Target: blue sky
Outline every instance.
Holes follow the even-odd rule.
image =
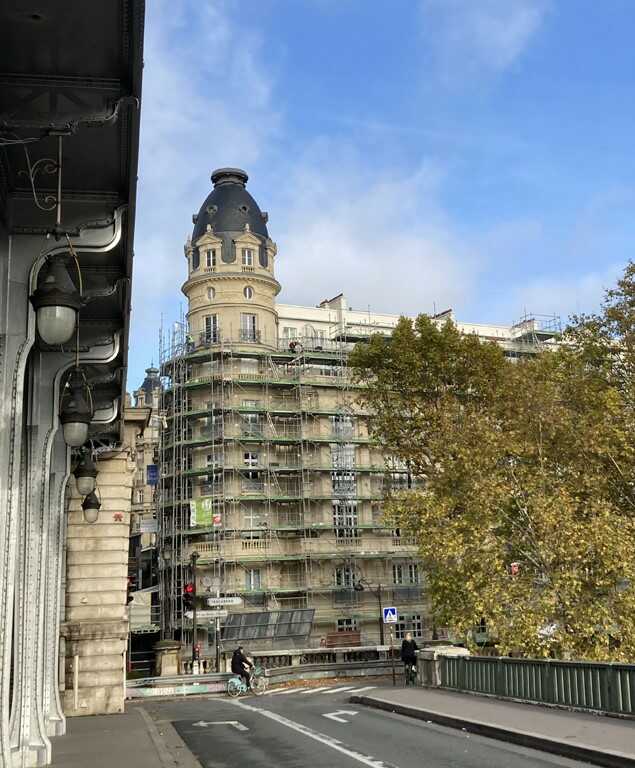
[[[183,247],[192,218],[211,188],[211,170],[233,164],[250,173],[249,189],[269,216],[269,232],[279,246],[278,272],[284,302],[312,304],[343,291],[354,308],[409,314],[452,306],[461,321],[513,323],[524,312],[561,314],[597,309],[603,293],[633,255],[635,195],[635,48],[632,43],[635,6],[630,0],[354,0],[149,0],[147,5],[144,89],[128,389],[137,388],[151,359],[157,360],[159,326],[177,318],[185,301],[179,289],[186,275]]]

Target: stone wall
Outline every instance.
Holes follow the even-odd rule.
[[[127,588],[130,513],[134,467],[128,449],[99,458],[97,484],[101,502],[98,520],[92,524],[84,522],[81,506],[82,498],[78,496],[73,480],[67,515],[65,620],[60,628],[65,641],[65,689],[63,693],[64,710],[67,716],[123,712],[125,689],[125,655],[128,629]]]

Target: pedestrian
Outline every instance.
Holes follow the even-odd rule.
[[[407,632],[402,643],[401,652],[401,659],[405,666],[405,670],[404,668],[406,685],[413,684],[416,678],[416,651],[418,650],[418,646],[412,636],[411,632]]]

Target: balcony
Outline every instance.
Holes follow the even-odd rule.
[[[259,330],[251,329],[241,329],[239,335],[239,341],[249,343],[261,343],[261,333]],[[243,267],[243,270],[249,269],[253,272],[253,268],[247,268]]]

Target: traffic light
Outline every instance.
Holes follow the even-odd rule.
[[[183,607],[185,611],[193,609],[195,596],[195,585],[190,582],[184,585],[183,592]]]

